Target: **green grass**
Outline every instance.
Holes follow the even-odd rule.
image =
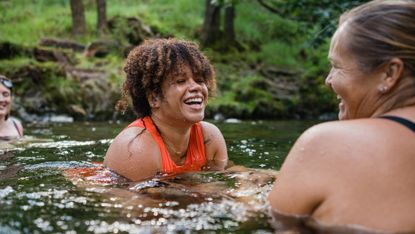
[[[258,54],[258,58],[262,61],[267,64],[278,64],[279,67],[292,68],[298,68],[299,64],[297,59],[297,55],[301,49],[301,45],[292,45],[281,43],[270,42],[262,45],[262,51]]]
[[[237,1],[235,24],[236,38],[245,50],[239,51],[230,49],[230,52],[216,51],[207,48],[203,49],[217,71],[218,94],[211,102],[213,107],[218,109],[230,106],[240,113],[252,111],[259,102],[271,102],[276,111],[283,111],[284,107],[274,98],[262,90],[258,90],[249,83],[253,78],[261,80],[267,78],[261,76],[258,67],[270,66],[279,68],[304,71],[307,77],[322,77],[327,70],[326,52],[320,52],[327,49],[326,45],[317,50],[307,50],[309,57],[305,61],[299,58],[300,51],[304,51],[307,41],[314,35],[304,35],[304,30],[300,30],[301,24],[269,12],[255,1]],[[95,28],[97,15],[95,0],[84,0],[87,29],[87,34],[81,37],[73,38],[71,34],[71,14],[69,0],[1,0],[0,5],[0,41],[7,41],[28,47],[35,47],[43,37],[75,40],[85,45],[98,39]],[[107,0],[107,20],[117,16],[128,17],[138,17],[144,24],[148,25],[162,36],[172,36],[198,42],[203,23],[205,0]],[[88,58],[79,53],[75,55],[77,68],[91,69],[96,68],[106,71],[111,82],[116,86],[120,86],[123,79],[122,67],[124,59],[121,51],[112,51],[106,58]],[[14,69],[31,63],[32,58],[21,58],[17,57],[11,60],[0,60],[0,73],[12,74]],[[127,39],[122,36],[125,29],[119,29],[119,33],[115,33],[107,37],[126,44]],[[252,96],[253,100],[247,101],[239,101],[237,93],[243,89]],[[73,92],[71,84],[62,81],[58,86]],[[298,100],[293,96],[293,103]]]
[[[16,1],[5,1],[0,3],[0,40],[5,41],[11,41],[20,44],[35,46],[42,37],[56,37],[71,38],[71,15],[69,1],[55,0],[57,1],[46,1],[38,0],[28,1],[18,0]],[[117,0],[111,0],[107,2],[107,19],[120,15],[127,17],[139,17],[145,24],[149,24],[159,30],[164,34],[172,34],[177,37],[190,39],[194,33],[195,29],[203,23],[203,12],[204,4],[198,1],[176,0],[173,2],[169,0],[147,1]],[[94,39],[96,32],[95,28],[96,22],[96,9],[94,4],[88,2],[85,5],[85,13],[87,25],[87,35],[77,39],[83,42],[86,42]]]
[[[60,5],[50,4],[51,5],[36,4],[32,1],[5,1],[0,3],[1,5],[0,9],[2,9],[0,19],[0,29],[1,33],[0,40],[4,41],[8,41],[20,44],[33,46],[37,44],[40,38],[47,36],[61,36],[65,37],[69,36],[68,32],[71,24],[69,5],[66,9]]]
[[[71,19],[71,15],[69,1],[59,0],[35,0],[29,1],[17,0],[15,1],[7,0],[0,3],[1,8],[0,23],[1,39],[18,43],[34,45],[41,38],[47,36],[70,37]],[[117,0],[109,0],[107,3],[107,18],[110,19],[115,16],[119,15],[133,17],[138,17],[148,24],[157,28],[162,32],[166,34],[172,34],[178,37],[190,39],[200,30],[203,23],[204,7],[204,1],[184,0],[163,0],[151,1]],[[283,40],[293,41],[293,37],[297,32],[297,26],[295,22],[285,20],[278,16],[270,13],[257,4],[248,1],[237,5],[237,15],[235,26],[237,33],[241,40],[262,42],[263,41],[272,40],[276,42]],[[92,38],[95,34],[96,14],[95,5],[89,0],[85,6],[87,24],[88,36]]]
[[[243,4],[237,5],[237,10],[236,29],[244,40],[260,42],[272,41],[275,43],[282,41],[294,43],[298,43],[299,35],[298,23],[293,21],[287,20],[280,17],[279,15],[271,13],[260,5],[255,1],[244,1]]]

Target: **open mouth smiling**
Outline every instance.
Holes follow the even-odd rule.
[[[0,103],[0,109],[4,109],[8,107],[8,104],[6,103]]]
[[[191,97],[193,98],[186,99],[184,102],[185,104],[190,105],[201,105],[203,102],[203,98],[199,97]]]

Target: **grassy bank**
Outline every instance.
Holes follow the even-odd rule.
[[[308,41],[314,38],[318,29],[305,30],[301,22],[293,21],[269,12],[255,1],[240,1],[236,6],[235,28],[237,40],[242,45],[242,50],[217,51],[207,48],[202,48],[214,65],[217,72],[218,92],[211,102],[207,112],[210,117],[219,112],[226,117],[247,118],[313,118],[327,112],[334,111],[334,105],[328,90],[324,88],[322,81],[328,69],[326,54],[327,42],[320,47],[309,48]],[[5,0],[0,3],[0,41],[12,43],[29,51],[38,46],[42,38],[61,38],[73,40],[85,45],[98,40],[115,40],[121,44],[129,42],[122,34],[129,28],[120,28],[104,37],[98,38],[95,27],[96,21],[96,10],[95,1],[91,0],[84,1],[88,34],[75,38],[71,36],[71,14],[68,0],[53,0],[9,1]],[[203,22],[205,2],[189,0],[159,0],[155,1],[145,0],[140,1],[126,0],[107,0],[107,19],[119,16],[138,18],[160,36],[165,37],[172,36],[198,42]],[[118,91],[123,79],[122,67],[124,59],[121,51],[112,51],[103,58],[87,57],[80,53],[68,53],[73,57],[76,69],[97,69],[106,72],[107,87],[113,95],[105,106],[101,106],[99,110],[90,106],[96,104],[66,95],[86,96],[81,89],[86,86],[81,84],[79,93],[73,93],[73,82],[66,82],[68,75],[59,71],[53,73],[54,79],[43,80],[61,84],[61,91],[49,93],[44,105],[55,106],[74,106],[78,108],[48,108],[50,110],[86,118],[93,118],[97,116],[95,112],[104,113],[107,107],[108,111],[102,118],[110,118],[112,111],[112,107],[118,98]],[[0,59],[0,73],[4,73],[15,80],[19,80],[25,67],[38,64],[35,59],[26,53],[22,53],[7,59]],[[32,80],[32,74],[25,72],[23,76]],[[104,89],[91,88],[99,92],[109,92]],[[22,83],[19,92],[24,93],[23,87],[28,86]],[[79,108],[89,113],[86,117]],[[64,101],[59,105],[54,99]],[[42,92],[51,92],[44,88]],[[42,83],[45,87],[50,85]]]

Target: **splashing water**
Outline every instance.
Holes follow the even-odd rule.
[[[112,139],[125,125],[102,123],[77,123],[46,126],[32,126],[27,129],[27,134],[32,136],[6,146],[0,155],[0,233],[167,233],[204,231],[221,232],[237,232],[274,233],[273,229],[268,222],[269,217],[265,200],[276,176],[274,169],[278,168],[292,141],[308,124],[302,123],[290,124],[296,130],[275,136],[275,130],[282,127],[277,123],[265,124],[260,123],[252,124],[243,122],[236,124],[219,124],[228,144],[230,159],[237,164],[259,169],[248,169],[244,167],[235,167],[223,172],[205,172],[180,175],[173,178],[157,178],[142,182],[130,182],[118,176],[95,162],[101,162]]]

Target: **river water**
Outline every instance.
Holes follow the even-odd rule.
[[[10,145],[2,142],[0,153],[0,233],[207,233],[271,233],[275,231],[269,223],[270,219],[266,197],[275,180],[276,174],[289,149],[299,134],[314,123],[303,121],[243,121],[236,123],[215,123],[222,131],[228,146],[229,157],[235,165],[224,172],[206,172],[181,175],[174,178],[160,178],[138,183],[128,182],[104,169],[96,166],[95,162],[101,162],[111,141],[127,123],[93,123],[33,124],[25,128],[27,137]],[[87,170],[92,170],[96,173],[92,177]]]

